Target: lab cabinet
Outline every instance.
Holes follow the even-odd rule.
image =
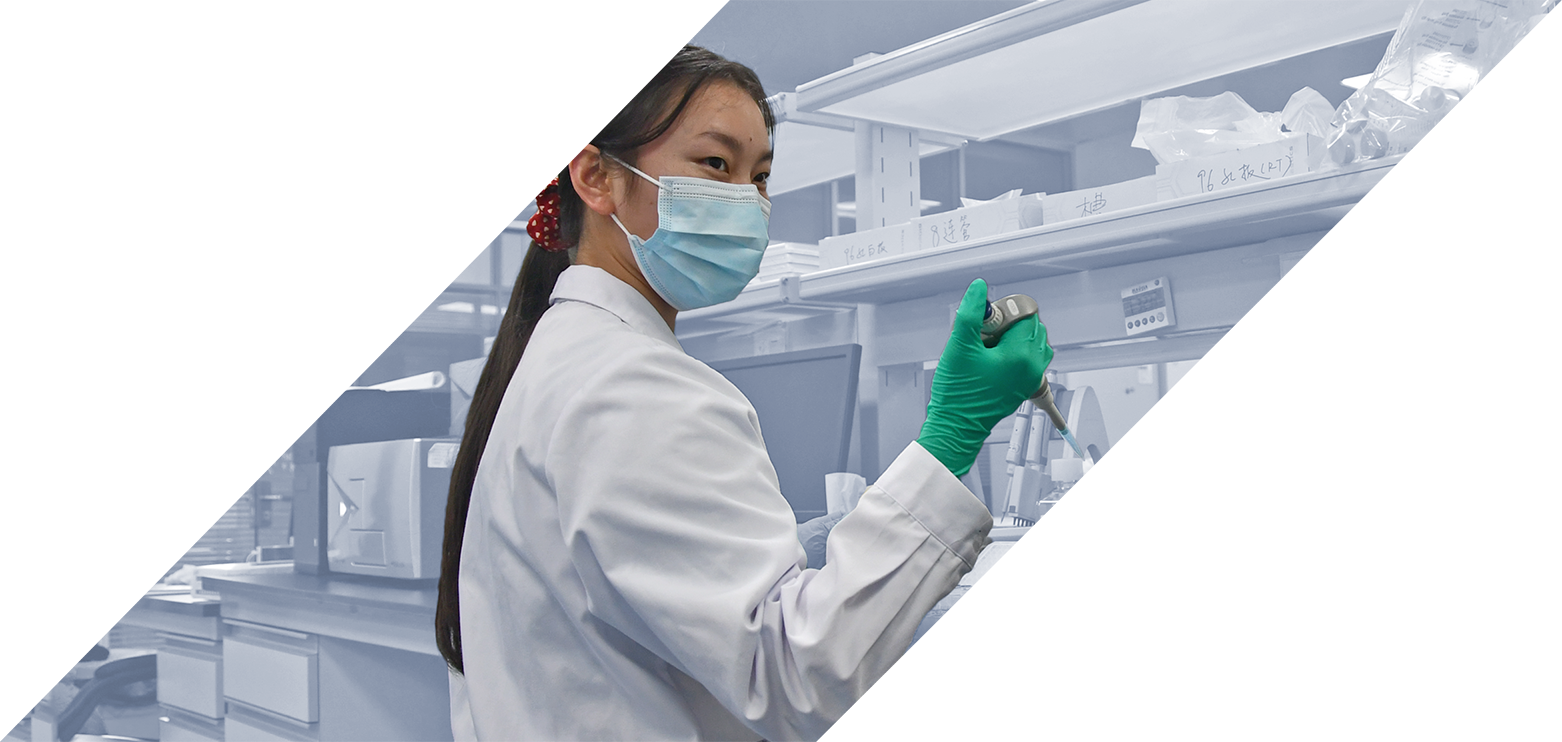
[[[349,575],[298,574],[290,563],[213,565],[201,569],[198,593],[156,594],[143,598],[121,622],[158,631],[158,711],[152,722],[163,740],[202,742],[249,740],[288,740],[292,742],[332,742],[338,740],[424,740],[442,742],[451,739],[448,670],[434,643],[433,620],[437,593],[432,581],[397,580]]]
[[[166,707],[172,707],[213,720],[223,717],[223,695],[222,688],[223,648],[221,642],[173,634],[162,633],[157,656],[158,700]]]
[[[448,671],[433,642],[434,586],[427,581],[399,581],[352,575],[314,575],[257,569],[203,578],[203,589],[222,595],[221,691],[225,706],[224,726],[226,740],[287,740],[291,742],[380,739],[444,741],[451,739]]]
[[[319,739],[318,724],[304,724],[293,718],[234,701],[230,706],[230,712],[225,722],[227,742],[314,742]]]
[[[185,712],[176,707],[165,704],[160,722],[160,734],[159,738],[161,742],[223,742],[227,737],[222,720],[209,718],[202,715]]]
[[[225,622],[226,635],[223,644],[223,691],[226,698],[249,707],[272,712],[304,724],[310,724],[319,721],[318,686],[318,644],[316,636],[272,627],[229,620]]]

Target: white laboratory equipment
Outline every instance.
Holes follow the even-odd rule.
[[[993,490],[1006,493],[1006,512],[992,529],[992,542],[957,588],[923,619],[904,661],[904,739],[908,742],[963,742],[992,739],[1038,740],[1044,742],[1097,739],[1097,690],[1101,661],[1097,585],[1101,502],[1107,497],[1111,451],[1101,407],[1091,386],[1071,390],[1053,382],[1053,396],[1088,458],[1081,458],[1050,423],[1031,425],[1031,419],[1048,420],[1044,412],[1017,414],[1010,449],[1024,452],[1003,478],[993,472]]]
[[[327,555],[331,572],[416,580],[433,580],[439,576],[445,516],[451,472],[461,442],[455,438],[415,438],[334,446],[328,450]]]

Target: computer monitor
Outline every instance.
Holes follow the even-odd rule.
[[[709,365],[730,380],[753,403],[771,460],[777,472],[781,491],[791,504],[799,523],[827,513],[824,478],[827,473],[846,471],[851,430],[856,405],[861,346],[852,344],[714,362]]]

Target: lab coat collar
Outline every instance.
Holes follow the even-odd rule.
[[[550,298],[550,305],[565,301],[578,301],[596,306],[613,314],[640,333],[665,342],[678,349],[683,350],[675,335],[648,300],[632,287],[600,268],[582,265],[572,265],[560,274]]]

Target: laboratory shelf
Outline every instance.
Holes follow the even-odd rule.
[[[1399,161],[1396,156],[1340,169],[1161,202],[1136,208],[1017,231],[946,248],[910,253],[816,272],[796,277],[756,282],[730,303],[679,314],[679,335],[697,335],[723,325],[752,323],[745,315],[831,304],[884,304],[961,291],[973,277],[983,276],[991,283],[1009,283],[1180,256],[1330,229]]]
[[[1410,4],[1405,0],[1362,0],[1322,3],[1312,0],[1269,0],[1265,2],[1189,3],[1176,0],[1047,0],[1033,3],[861,63],[799,86],[793,104],[798,111],[868,121],[984,141],[1151,97],[1179,87],[1392,33]]]

